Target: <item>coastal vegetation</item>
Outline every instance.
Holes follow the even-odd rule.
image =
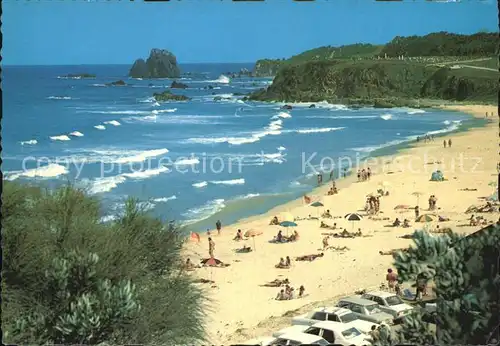
[[[169,226],[147,215],[134,200],[128,200],[124,213],[111,223],[103,224],[99,221],[99,203],[82,192],[69,186],[53,191],[27,185],[4,182],[2,211],[3,221],[3,252],[2,309],[3,334],[5,343],[32,344],[187,344],[203,341],[205,337],[203,318],[207,310],[206,301],[201,292],[184,272],[180,270],[180,252],[184,239],[182,230]]]
[[[190,98],[184,95],[179,95],[173,94],[169,91],[167,90],[161,93],[154,93],[153,96],[154,97],[156,101],[185,101],[190,100]]]
[[[400,106],[424,107],[428,104],[425,99],[462,101],[493,102],[497,101],[497,89],[499,74],[492,57],[497,54],[499,41],[496,33],[480,33],[472,35],[459,35],[442,32],[419,37],[397,37],[385,46],[359,44],[340,47],[322,47],[311,50],[285,60],[261,60],[256,63],[255,75],[264,75],[276,71],[272,85],[251,94],[247,99],[259,101],[314,102],[323,100],[351,104],[369,104],[387,107]]]
[[[491,225],[468,236],[462,236],[451,232],[437,237],[423,231],[417,231],[414,235],[415,247],[410,247],[409,251],[395,253],[395,264],[401,281],[413,283],[419,278],[429,282],[434,282],[437,299],[437,309],[434,316],[437,327],[437,333],[429,329],[429,325],[422,322],[421,314],[418,310],[407,318],[398,334],[400,342],[419,345],[442,344],[476,344],[486,345],[498,340],[499,331],[498,318],[500,311],[500,271],[498,259],[500,258],[500,238],[499,225]]]

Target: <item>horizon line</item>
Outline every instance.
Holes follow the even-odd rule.
[[[118,66],[131,66],[134,64],[126,63],[92,63],[88,64],[82,63],[84,64],[2,64],[2,67],[37,67],[60,66],[111,66],[109,65]],[[211,65],[220,64],[255,64],[257,61],[253,61],[249,62],[196,62],[178,63],[178,65],[189,65],[204,64],[208,65],[213,64]]]

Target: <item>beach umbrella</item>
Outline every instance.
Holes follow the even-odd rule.
[[[412,195],[417,197],[417,206],[419,206],[419,200],[420,196],[424,195],[424,193],[423,192],[415,191],[417,192],[413,192]]]
[[[351,222],[352,224],[352,228],[354,228],[354,222],[360,221],[364,218],[359,214],[355,213],[348,213],[350,214],[346,214],[344,217],[346,220]]]
[[[253,246],[255,251],[256,251],[255,238],[257,236],[263,234],[263,232],[254,230],[249,230],[244,233],[245,238],[246,237],[252,237],[253,239]]]
[[[416,222],[431,222],[435,220],[435,215],[429,214],[422,214],[424,215],[420,215],[416,220]]]
[[[223,262],[215,258],[211,257],[211,258],[201,260],[202,265],[213,267],[217,266],[223,263]]]
[[[279,220],[282,221],[294,221],[294,217],[291,213],[287,212],[284,212],[280,214]]]
[[[280,227],[281,226],[286,228],[287,235],[288,237],[288,227],[295,227],[298,225],[294,222],[290,221],[284,221],[280,223]]]
[[[324,204],[318,201],[311,203],[309,206],[317,208],[325,206],[324,205]],[[317,211],[317,215],[319,218],[319,208]]]
[[[254,237],[260,235],[264,234],[262,233],[264,232],[253,230],[249,230],[244,233],[245,238],[246,237]]]
[[[410,208],[410,206],[406,205],[398,205],[393,209],[399,211],[399,212],[403,212],[408,211],[406,210]]]

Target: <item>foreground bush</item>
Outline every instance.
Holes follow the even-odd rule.
[[[114,223],[101,225],[98,201],[71,187],[64,187],[52,192],[33,187],[4,182],[2,211],[3,273],[2,321],[5,341],[11,343],[34,344],[96,344],[104,342],[116,344],[139,343],[187,344],[205,340],[204,318],[207,303],[202,293],[183,272],[179,271],[180,251],[184,238],[181,230],[169,228],[140,209],[135,201],[128,200],[124,214]]]
[[[499,326],[500,278],[499,270],[500,256],[500,226],[492,225],[466,237],[451,233],[441,236],[434,236],[418,230],[414,235],[415,246],[406,253],[395,254],[395,264],[401,281],[415,282],[418,277],[434,281],[437,300],[437,333],[432,332],[426,324],[421,321],[421,315],[417,312],[407,320],[399,334],[400,342],[423,345],[430,344],[450,345],[455,344],[489,344],[494,341],[498,343]]]

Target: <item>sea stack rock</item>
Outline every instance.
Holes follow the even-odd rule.
[[[129,76],[133,78],[180,78],[180,71],[177,65],[177,59],[169,50],[155,49],[151,50],[150,54],[147,60],[139,59],[135,61],[129,72]]]

